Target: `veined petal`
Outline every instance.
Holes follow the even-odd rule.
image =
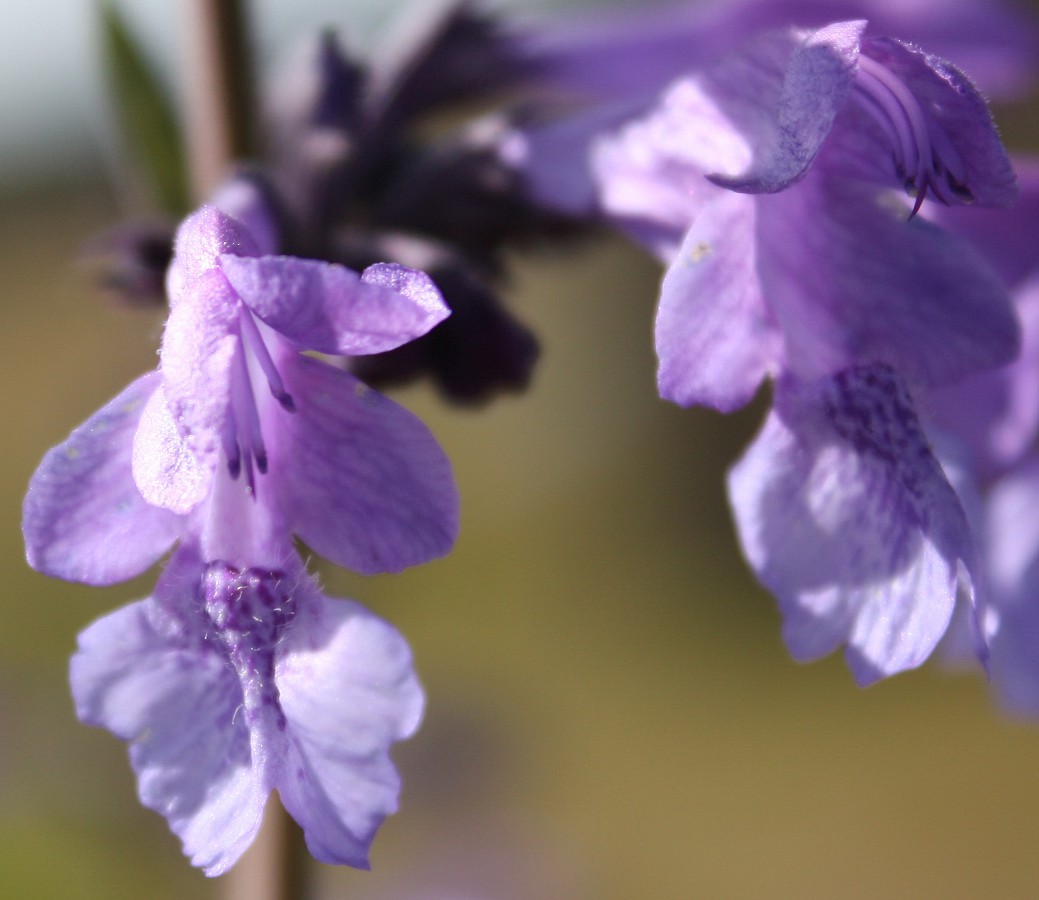
[[[713,175],[711,181],[733,190],[748,193],[772,193],[783,190],[804,176],[829,133],[837,114],[845,103],[853,82],[861,38],[867,23],[863,20],[831,24],[810,34],[797,46],[790,58],[785,71],[778,106],[775,112],[763,105],[760,112],[767,117],[775,116],[767,137],[759,146],[750,169],[738,176]]]
[[[729,491],[745,555],[763,583],[777,596],[784,618],[784,635],[793,656],[804,661],[821,657],[846,643],[846,657],[860,685],[923,663],[946,630],[959,588],[974,592],[968,573],[975,565],[973,541],[963,511],[925,439],[903,385],[887,367],[859,367],[818,384],[806,385],[784,380],[777,383],[776,404],[760,435],[729,475]]]
[[[280,365],[288,390],[297,401],[296,413],[282,416],[269,438],[270,466],[279,476],[270,483],[294,532],[316,552],[338,564],[364,574],[395,571],[447,554],[457,534],[458,497],[449,461],[427,428],[412,414],[366,386],[351,375],[312,358],[288,354]]]
[[[450,313],[430,279],[422,273],[393,263],[371,266],[362,276],[340,265],[285,256],[245,257],[226,255],[221,257],[220,266],[237,295],[264,322],[303,348],[339,355],[356,355],[385,352],[425,333]]]
[[[701,208],[663,282],[655,329],[657,354],[659,358],[658,385],[661,396],[685,406],[705,405],[729,412],[748,402],[766,375],[776,367],[782,354],[781,337],[766,308],[757,274],[756,243],[756,208],[754,199],[718,190]]]
[[[885,362],[916,383],[932,386],[956,380],[972,372],[1010,362],[1019,351],[1020,330],[1007,290],[993,270],[967,242],[917,217],[907,222],[904,207],[889,203],[868,184],[829,177],[815,170],[793,190],[759,198],[759,276],[769,287],[769,305],[787,340],[787,362],[799,375],[813,377],[863,362]]]
[[[100,585],[113,583],[134,577],[156,561],[178,537],[182,523],[178,516],[148,503],[134,483],[131,467],[133,440],[146,403],[156,390],[160,380],[157,371],[141,377],[71,433],[67,440],[48,452],[30,482],[23,508],[23,533],[30,566],[54,577]]]
[[[249,845],[258,831],[269,787],[251,762],[248,731],[237,712],[242,696],[234,675],[220,658],[180,635],[164,633],[155,623],[154,597],[120,609],[94,623],[80,635],[79,648],[71,662],[71,684],[78,714],[84,722],[109,729],[130,745],[131,762],[138,777],[140,802],[165,816],[174,832],[182,839],[185,853],[210,876],[225,872]]]
[[[412,667],[410,651],[400,633],[356,603],[320,597],[309,616],[289,632],[279,654],[275,671],[291,749],[276,785],[285,807],[303,828],[309,850],[318,860],[367,868],[367,849],[383,818],[396,810],[400,781],[389,755],[390,743],[409,737],[419,724],[425,699]]]

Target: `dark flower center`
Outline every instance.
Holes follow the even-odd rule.
[[[928,195],[946,205],[972,202],[973,197],[967,185],[967,172],[962,157],[942,127],[924,107],[905,83],[885,65],[860,53],[855,81],[856,93],[863,107],[888,135],[893,149],[896,170],[907,192],[915,201],[911,216],[916,214]]]

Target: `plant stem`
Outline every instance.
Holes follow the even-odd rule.
[[[193,198],[197,203],[206,200],[227,175],[233,162],[249,156],[252,146],[252,81],[244,0],[185,0],[182,8],[185,14],[187,55],[185,61],[186,96],[185,101],[185,128],[189,174]]]
[[[272,794],[268,801],[261,830],[251,847],[225,878],[225,900],[305,900],[311,894],[308,876],[308,858],[300,830],[285,811],[277,796]]]

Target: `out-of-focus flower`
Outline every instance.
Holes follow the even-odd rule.
[[[860,684],[920,664],[947,628],[958,590],[976,602],[980,565],[963,509],[933,455],[914,408],[913,394],[1011,360],[1019,348],[1018,325],[1005,285],[969,242],[916,215],[926,203],[1004,207],[1016,198],[1015,177],[984,103],[966,77],[945,61],[896,40],[864,37],[865,21],[835,23],[815,32],[783,31],[757,37],[707,70],[676,83],[649,115],[600,140],[595,159],[602,206],[667,262],[656,325],[660,394],[682,405],[708,405],[727,412],[747,403],[767,376],[776,379],[775,407],[761,435],[731,475],[730,491],[742,542],[751,565],[781,601],[787,642],[798,658],[816,658],[843,644]]]

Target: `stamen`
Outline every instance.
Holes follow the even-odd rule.
[[[967,173],[962,157],[953,142],[901,79],[885,65],[861,53],[855,85],[860,91],[858,96],[865,100],[863,107],[884,131],[891,135],[897,170],[905,182],[905,189],[915,200],[909,219],[916,216],[928,194],[945,205],[971,202],[973,198],[966,185]]]
[[[238,446],[241,448],[248,486],[251,493],[255,493],[255,485],[252,461],[256,460],[256,466],[262,475],[267,471],[267,457],[261,430],[259,415],[253,393],[245,353],[244,341],[236,350],[231,381],[231,406]]]
[[[264,342],[251,312],[243,306],[239,309],[240,333],[243,341],[255,357],[266,377],[272,394],[286,411],[295,412],[294,402],[291,396],[285,389],[284,384]]]

